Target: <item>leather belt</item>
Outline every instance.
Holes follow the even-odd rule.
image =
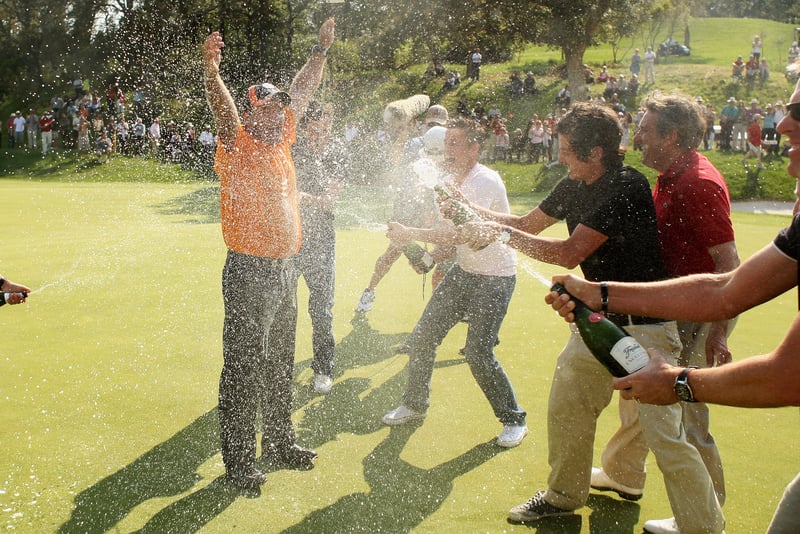
[[[640,325],[657,324],[665,322],[667,321],[661,318],[657,318],[634,315],[630,315],[614,313],[607,313],[606,317],[618,326],[623,327],[635,325]]]

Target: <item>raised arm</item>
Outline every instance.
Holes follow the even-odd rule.
[[[207,98],[217,125],[219,140],[224,147],[231,147],[234,142],[239,122],[239,115],[234,101],[231,95],[220,76],[219,68],[221,61],[221,49],[225,45],[219,32],[214,32],[206,38],[203,46],[204,80]]]
[[[327,53],[334,40],[335,34],[335,22],[333,18],[328,18],[320,28],[318,46],[314,47],[308,60],[294,78],[289,91],[292,101],[290,107],[296,117],[301,117],[305,111],[310,97],[316,90],[321,82]]]

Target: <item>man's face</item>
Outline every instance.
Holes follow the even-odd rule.
[[[274,95],[270,97],[259,101],[252,107],[251,112],[245,121],[249,131],[256,137],[268,143],[275,143],[279,142],[282,136],[285,117],[285,106],[281,99]]]
[[[458,174],[464,170],[472,168],[477,161],[479,147],[477,143],[469,143],[467,139],[467,130],[458,128],[448,128],[445,137],[444,158],[443,167],[451,172]]]
[[[569,137],[563,134],[559,134],[559,162],[567,167],[569,171],[569,177],[574,180],[586,182],[591,182],[596,176],[596,166],[589,161],[582,161],[574,151]]]
[[[642,148],[642,161],[646,166],[662,172],[669,168],[670,160],[664,153],[663,148],[666,143],[671,143],[657,132],[658,112],[647,111],[642,118],[634,137],[634,142]]]
[[[786,114],[777,125],[777,131],[788,139],[791,147],[788,153],[789,159],[789,163],[787,169],[790,175],[794,177],[800,181],[800,122],[792,117],[793,114],[798,116],[798,107],[800,107],[800,82],[799,80],[786,108]],[[795,205],[795,212],[797,212],[800,201],[800,196],[798,196],[798,200]],[[797,188],[795,193],[800,194]]]

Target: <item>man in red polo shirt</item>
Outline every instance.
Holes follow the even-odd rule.
[[[648,98],[643,104],[646,110],[636,134],[635,142],[642,147],[642,162],[660,173],[653,193],[658,223],[660,247],[666,270],[670,276],[677,277],[697,273],[727,272],[737,268],[739,261],[730,214],[730,197],[724,178],[705,156],[695,151],[705,133],[705,122],[700,109],[690,99],[663,95]],[[645,460],[648,450],[641,433],[636,405],[633,401],[620,399],[621,427],[607,444],[602,457],[602,469],[593,468],[592,485],[595,489],[615,491],[624,498],[634,501],[641,497],[645,478]],[[711,367],[731,362],[731,355],[726,342],[734,323],[727,321],[711,323],[678,322],[678,328],[683,348],[679,361],[683,366]],[[703,403],[682,403],[684,425],[688,441],[697,448],[710,475],[720,504],[725,501],[725,485],[720,455],[709,429],[708,407]],[[678,531],[673,518],[663,520],[647,521],[644,531],[656,534]]]

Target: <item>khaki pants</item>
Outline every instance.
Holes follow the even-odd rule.
[[[766,533],[767,534],[795,534],[800,531],[800,474],[798,474],[786,488],[778,507]]]
[[[645,480],[645,462],[649,449],[645,443],[638,417],[638,405],[633,401],[619,398],[619,410],[621,426],[608,442],[602,456],[602,467],[610,478],[624,485],[635,488],[644,488]],[[724,474],[721,457],[714,438],[710,432],[709,409],[705,403],[680,403],[682,410],[682,421],[687,439],[699,452],[713,483],[720,504],[724,504],[726,497]],[[695,365],[701,367],[706,367],[705,346],[711,323],[678,323],[678,331],[683,348],[677,362],[681,366]],[[728,336],[732,331],[736,320],[731,320],[728,327]]]
[[[551,468],[545,500],[555,506],[566,509],[582,508],[588,498],[597,418],[610,401],[613,393],[612,376],[590,353],[573,325],[573,333],[558,359],[548,406],[548,426],[549,460]],[[647,445],[654,453],[664,479],[671,507],[681,533],[720,533],[724,527],[724,518],[708,473],[697,450],[688,443],[681,424],[681,409],[679,405],[661,406],[637,404],[640,424]],[[644,347],[657,347],[671,362],[677,357],[681,347],[675,322],[650,325],[625,327]]]

